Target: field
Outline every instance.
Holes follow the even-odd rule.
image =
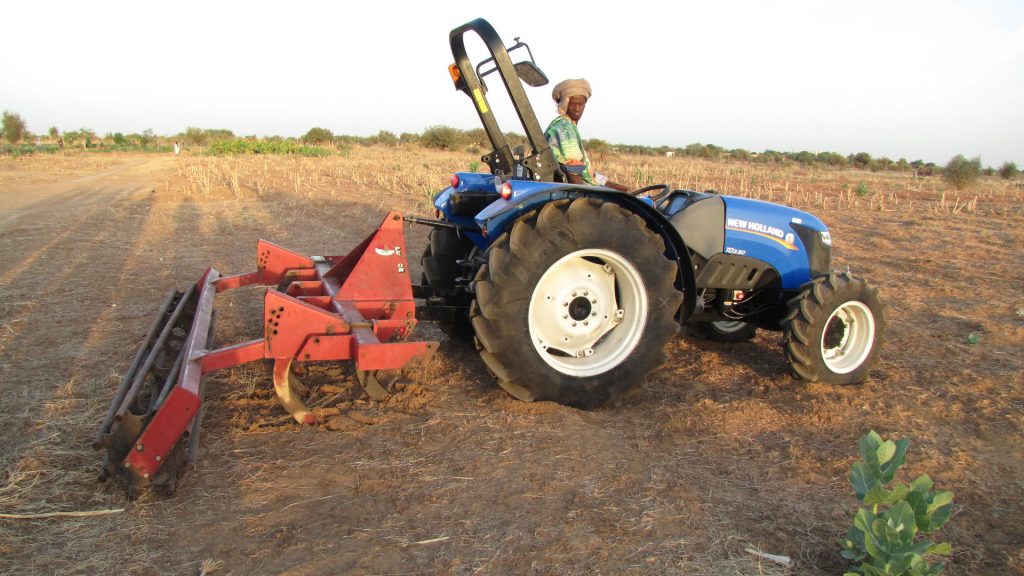
[[[203,567],[217,574],[840,574],[847,566],[837,553],[857,504],[847,480],[859,437],[868,430],[911,440],[903,481],[928,472],[938,488],[955,491],[955,515],[938,537],[953,544],[946,572],[955,575],[1023,574],[1024,561],[1024,188],[990,178],[959,194],[937,179],[907,174],[714,162],[685,158],[603,157],[594,162],[616,181],[636,185],[657,182],[784,202],[817,214],[832,228],[836,268],[848,267],[880,286],[888,306],[889,328],[881,360],[866,385],[840,388],[802,382],[788,376],[778,334],[762,332],[749,344],[723,345],[679,337],[668,346],[669,360],[624,407],[584,412],[549,403],[520,403],[499,390],[470,346],[449,341],[431,325],[417,327],[418,338],[442,340],[440,352],[384,404],[367,402],[347,365],[314,366],[305,377],[314,405],[340,409],[327,426],[301,428],[290,422],[272,394],[269,367],[256,363],[217,373],[208,380],[207,409],[199,460],[174,497],[127,500],[120,486],[95,481],[101,457],[89,445],[119,380],[168,288],[195,282],[207,265],[228,273],[255,270],[255,242],[260,237],[307,254],[341,254],[372,231],[389,208],[432,218],[429,196],[476,159],[468,153],[356,146],[343,155],[320,158],[85,154],[0,160],[0,514],[103,513],[81,517],[0,518],[0,574],[198,574]],[[245,289],[218,299],[220,344],[260,337],[260,291]],[[428,229],[409,227],[408,253],[421,253]],[[747,549],[791,557],[789,567],[764,560]]]

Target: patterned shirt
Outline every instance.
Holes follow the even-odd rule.
[[[557,162],[562,165],[567,172],[579,175],[587,185],[596,185],[589,158],[584,148],[583,141],[576,125],[567,116],[559,116],[553,120],[545,131],[545,135]]]

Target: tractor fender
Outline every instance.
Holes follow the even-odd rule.
[[[549,188],[540,193],[517,195],[506,201],[499,200],[486,210],[477,215],[476,221],[489,237],[495,238],[510,227],[512,223],[527,213],[540,210],[546,203],[563,199],[594,198],[617,204],[644,219],[649,228],[661,236],[666,246],[666,252],[677,264],[677,285],[685,295],[676,319],[682,324],[687,321],[696,308],[696,286],[694,269],[689,250],[678,231],[669,220],[648,201],[631,195],[603,188],[584,186],[562,186],[554,189]]]

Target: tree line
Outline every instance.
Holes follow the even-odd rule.
[[[444,125],[429,126],[421,133],[402,132],[398,134],[383,129],[371,137],[336,134],[327,128],[313,127],[300,137],[262,136],[236,136],[231,130],[188,127],[185,131],[169,136],[158,136],[150,129],[137,134],[107,133],[102,137],[88,128],[66,131],[51,126],[44,137],[28,131],[24,120],[16,113],[4,111],[0,135],[7,143],[0,152],[19,154],[51,151],[68,146],[131,151],[168,150],[172,141],[187,147],[203,148],[218,143],[238,140],[315,146],[327,146],[344,149],[353,145],[372,145],[397,146],[412,144],[441,150],[466,151],[475,154],[489,151],[490,142],[483,128],[465,130]],[[957,188],[965,187],[982,175],[997,175],[1006,179],[1016,178],[1020,172],[1014,162],[1006,162],[998,168],[983,167],[979,157],[972,158],[956,155],[943,166],[921,160],[907,161],[904,157],[894,161],[886,157],[874,157],[866,152],[844,155],[833,152],[787,152],[768,149],[761,152],[749,151],[741,148],[729,149],[710,144],[693,143],[684,147],[650,146],[631,144],[612,144],[597,138],[584,142],[591,153],[660,156],[675,156],[774,164],[791,163],[845,167],[875,171],[911,171],[920,176],[941,175]],[[510,146],[529,148],[526,136],[510,131],[504,135]],[[252,146],[236,145],[232,147],[219,146],[227,150],[247,150]]]

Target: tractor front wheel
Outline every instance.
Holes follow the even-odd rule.
[[[620,400],[652,370],[664,362],[664,346],[678,331],[675,315],[683,296],[674,286],[677,265],[664,255],[664,241],[639,217],[613,203],[583,198],[553,202],[521,218],[489,248],[487,263],[478,272],[474,286],[476,300],[471,310],[472,322],[481,350],[481,357],[506,391],[520,400],[550,400],[582,408],[591,408]]]
[[[837,385],[856,384],[867,379],[869,371],[877,358],[882,344],[885,327],[884,306],[880,299],[877,288],[848,273],[834,274],[816,279],[804,287],[801,293],[789,303],[790,312],[782,323],[784,334],[783,344],[791,369],[796,376],[805,380]]]

